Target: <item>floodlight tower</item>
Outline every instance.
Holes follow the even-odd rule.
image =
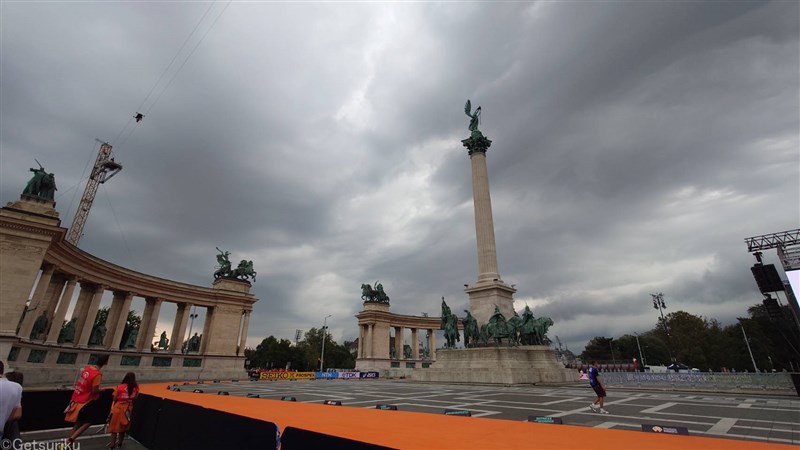
[[[101,144],[100,149],[91,173],[87,181],[86,186],[72,223],[64,240],[76,246],[82,236],[84,227],[98,189],[99,185],[107,181],[122,169],[122,165],[115,162],[112,153],[112,145],[98,140]]]

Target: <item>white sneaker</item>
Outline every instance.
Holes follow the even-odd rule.
[[[599,410],[601,414],[611,414],[608,411],[602,408]]]
[[[589,406],[592,411],[596,413],[598,412],[598,410],[595,406],[595,404],[590,404]]]

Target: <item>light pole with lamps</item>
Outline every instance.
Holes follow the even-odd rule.
[[[198,317],[198,314],[196,312],[196,306],[197,305],[193,306],[193,311],[190,315],[189,340],[190,338],[191,340],[191,336],[193,325],[193,323],[194,319]],[[186,345],[184,349],[184,353],[188,353],[189,342],[187,341]]]
[[[643,371],[646,365],[646,361],[643,354],[641,346],[639,341],[639,337],[637,332],[634,332],[635,338],[636,336],[637,346],[639,350],[640,358],[642,362],[642,367]]]
[[[327,327],[326,324],[327,318],[332,317],[332,315],[327,315],[324,319],[322,338],[321,356],[320,359],[320,372],[323,372],[324,364],[324,354],[325,342],[327,333],[326,331]]]
[[[670,335],[666,320],[663,313],[663,309],[666,309],[666,305],[664,301],[664,294],[660,292],[656,294],[650,294],[652,298],[653,304],[654,309],[658,309],[660,313],[661,317],[661,321],[665,332],[666,338],[666,344],[667,350],[670,358],[674,363],[675,359],[672,354],[669,343],[670,339]]]

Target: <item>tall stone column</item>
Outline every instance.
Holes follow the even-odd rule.
[[[214,321],[215,317],[216,307],[208,307],[207,310],[204,324],[202,336],[201,340],[200,353],[205,353],[209,347],[212,337],[212,333],[214,326]]]
[[[364,340],[364,325],[359,323],[358,351],[358,358],[363,358],[364,356],[364,347],[365,349]]]
[[[57,343],[57,340],[74,292],[77,282],[77,277],[72,277],[68,279],[67,284],[62,294],[59,302],[54,314],[53,319],[50,324],[50,328],[47,336],[46,343],[51,345]]]
[[[169,347],[169,352],[174,353],[180,352],[185,337],[187,325],[192,305],[187,303],[179,303],[177,306],[176,317],[173,326]]]
[[[80,328],[80,334],[76,337],[77,347],[87,347],[99,308],[102,297],[105,290],[105,286],[99,285],[95,287],[95,288],[89,304],[86,311],[86,316],[82,328]]]
[[[49,287],[45,296],[45,310],[49,323],[52,321],[58,303],[63,290],[67,281],[66,275],[59,273],[55,273],[51,279]]]
[[[153,341],[161,305],[163,299],[157,298],[146,298],[146,303],[142,321],[137,339],[136,351],[145,351],[145,349],[149,351]]]
[[[416,328],[412,328],[411,333],[412,338],[412,343],[411,347],[412,351],[412,359],[417,360],[419,359],[419,348],[418,333],[418,329]]]
[[[430,359],[434,361],[436,360],[436,349],[435,330],[429,328],[428,333],[428,346],[430,355]]]
[[[401,325],[395,328],[395,355],[397,359],[404,359],[404,329]]]
[[[115,291],[112,302],[112,306],[106,322],[107,332],[105,339],[104,345],[107,349],[111,349],[115,350],[120,348],[122,344],[121,341],[127,321],[133,296],[132,292],[125,292]]]
[[[462,141],[463,145],[467,148],[471,163],[473,193],[478,261],[478,278],[477,283],[465,289],[470,299],[470,308],[479,325],[487,323],[494,311],[495,304],[499,307],[500,311],[507,319],[513,316],[513,293],[517,291],[502,281],[498,269],[495,238],[486,157],[486,153],[492,142],[477,129],[480,108],[471,116],[474,120],[470,123],[471,137]]]
[[[47,265],[42,271],[33,296],[20,328],[19,336],[25,339],[29,338],[34,324],[37,318],[45,311],[46,307],[43,300],[50,284],[51,278],[55,270],[55,265]]]
[[[72,319],[75,319],[75,333],[73,345],[77,345],[79,343],[81,334],[84,326],[87,321],[88,311],[98,285],[81,279],[80,284],[80,291],[72,312]],[[92,321],[95,319],[92,316]]]
[[[243,315],[243,322],[241,330],[241,335],[239,343],[239,347],[236,355],[243,354],[246,343],[248,331],[250,316],[252,311],[246,311]]]
[[[373,332],[374,324],[367,324],[366,351],[366,358],[373,358],[373,348],[374,348],[372,340],[373,340]]]

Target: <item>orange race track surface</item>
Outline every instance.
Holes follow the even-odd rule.
[[[186,392],[175,392],[167,389],[171,382],[141,385],[141,392],[158,397],[174,400],[275,423],[281,431],[289,426],[390,447],[406,449],[568,449],[585,450],[622,449],[641,450],[648,449],[681,450],[685,449],[756,450],[798,450],[796,446],[749,441],[695,436],[665,435],[633,431],[594,428],[578,426],[542,424],[485,418],[462,417],[403,411],[378,410],[358,407],[336,406]]]

